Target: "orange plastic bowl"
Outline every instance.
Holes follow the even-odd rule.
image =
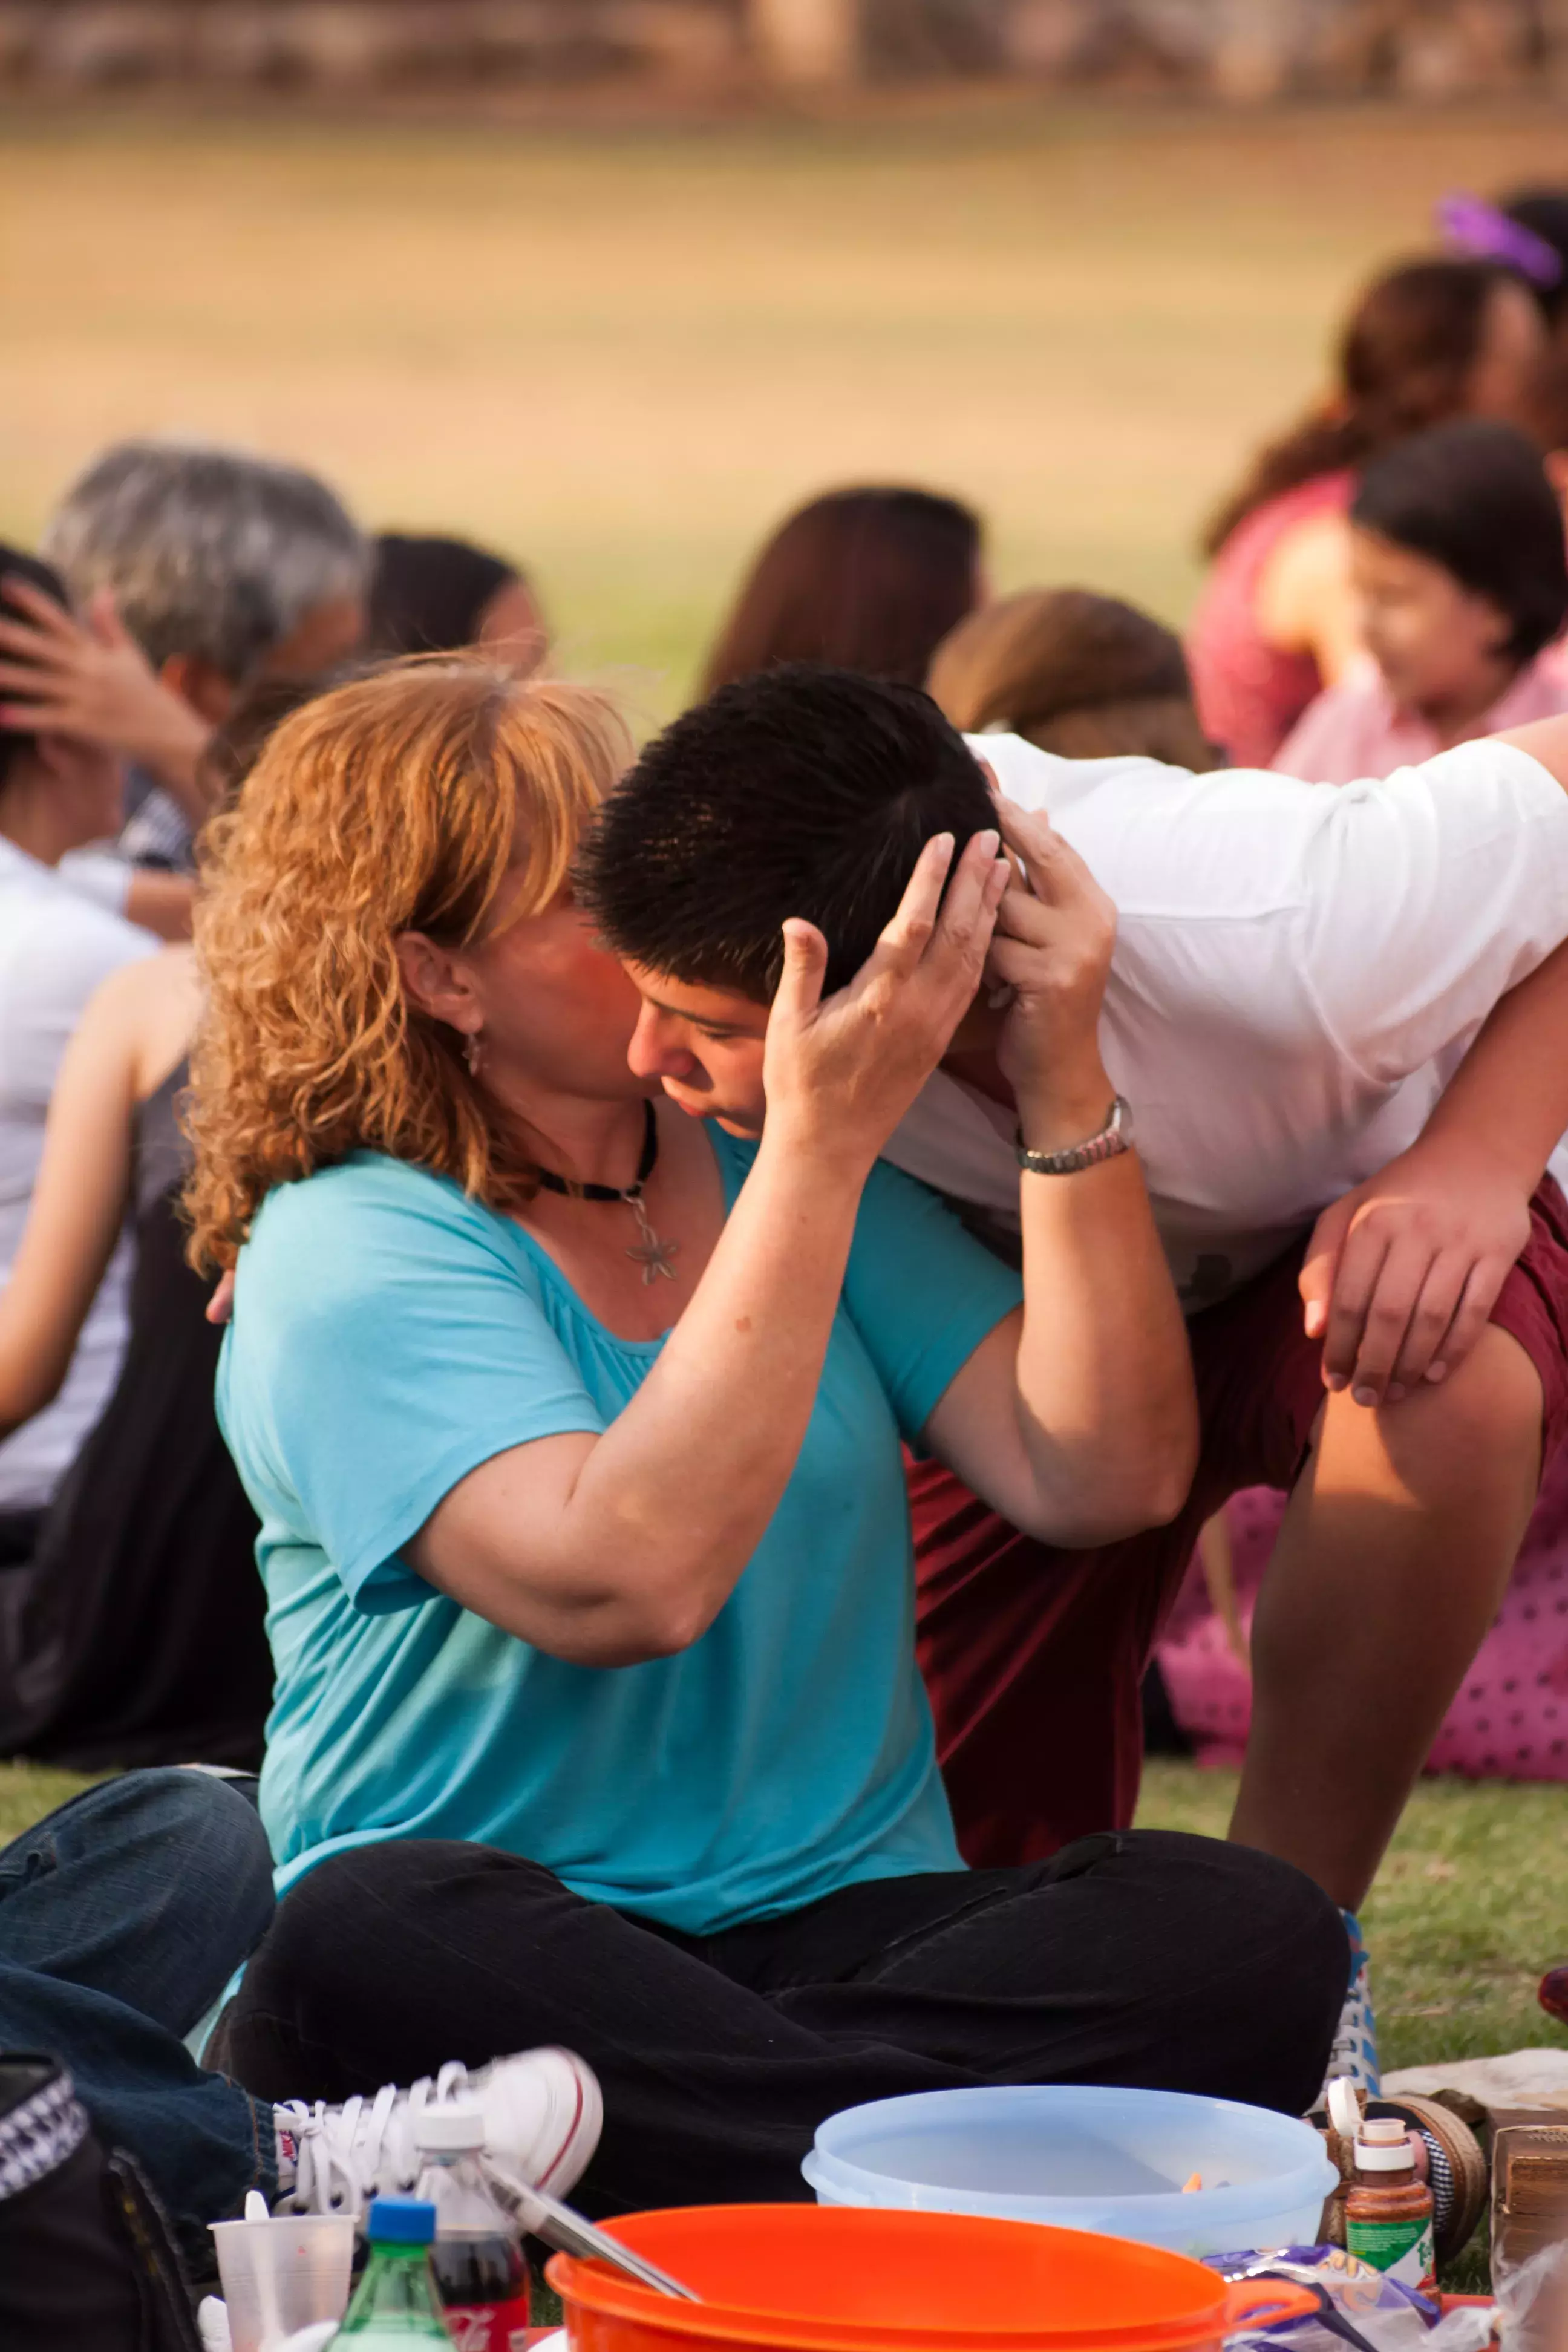
[[[676,2352],[676,2347],[749,2346],[787,2352],[1214,2352],[1224,2334],[1256,2313],[1284,2319],[1317,2309],[1313,2297],[1276,2280],[1230,2285],[1193,2259],[1131,2242],[990,2217],[791,2204],[679,2208],[625,2216],[608,2226],[614,2235],[693,2289],[700,2304],[664,2297],[597,2263],[558,2253],[546,2273],[562,2299],[573,2352]]]

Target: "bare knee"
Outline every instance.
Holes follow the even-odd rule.
[[[1498,1326],[1489,1326],[1463,1362],[1441,1383],[1426,1385],[1405,1400],[1368,1411],[1342,1392],[1327,1399],[1314,1445],[1313,1485],[1326,1492],[1378,1494],[1410,1506],[1459,1509],[1468,1515],[1496,1504],[1512,1510],[1521,1496],[1532,1497],[1539,1474],[1543,1394],[1540,1376],[1521,1344]]]

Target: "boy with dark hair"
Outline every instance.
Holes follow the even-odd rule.
[[[1306,1867],[1353,1918],[1437,1727],[1507,1582],[1546,1453],[1568,1424],[1568,1210],[1542,1171],[1568,1118],[1568,721],[1548,721],[1343,792],[1242,771],[1199,776],[1140,758],[1068,762],[1005,735],[968,740],[1013,800],[1049,817],[1119,908],[1119,935],[1100,1037],[1117,1099],[1089,1150],[1123,1142],[1130,1104],[1157,1221],[1188,1311],[1205,1432],[1189,1502],[1173,1525],[1095,1551],[1068,1552],[1019,1537],[930,1465],[910,1474],[920,1558],[922,1657],[963,1853],[973,1864],[1016,1862],[1131,1816],[1140,1764],[1139,1680],[1204,1518],[1247,1484],[1294,1489],[1254,1624],[1255,1724],[1231,1835]],[[937,777],[950,828],[956,739],[935,709],[900,705],[907,793],[877,768],[893,711],[881,685],[802,669],[743,682],[679,720],[644,754],[606,811],[584,885],[645,999],[631,1060],[686,1108],[747,1132],[761,1125],[768,957],[784,915],[878,925]],[[888,1156],[960,1202],[1004,1249],[1016,1234],[1016,1122],[984,987],[948,1057],[889,1144]],[[1376,2080],[1363,1973],[1353,1989],[1336,2069]],[[865,751],[874,820],[845,791]],[[770,887],[775,826],[792,844],[785,873]]]
[[[866,962],[897,908],[923,844],[937,833],[952,832],[956,850],[995,821],[987,781],[964,742],[919,688],[883,681],[869,695],[860,676],[795,663],[732,682],[682,716],[645,749],[626,789],[608,802],[582,862],[582,878],[616,950],[650,970],[736,992],[760,1007],[771,1003],[783,966],[782,923],[792,916],[813,921],[828,942],[824,993],[844,988]]]

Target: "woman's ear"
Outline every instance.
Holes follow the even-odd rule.
[[[394,944],[405,996],[414,1007],[467,1036],[478,1034],[483,1025],[482,1008],[462,958],[438,946],[422,932],[411,931],[396,935]]]

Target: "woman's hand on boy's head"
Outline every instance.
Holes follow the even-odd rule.
[[[986,978],[1014,991],[997,1047],[997,1059],[1017,1098],[1026,1140],[1036,1149],[1055,1149],[1094,1132],[1106,1112],[1110,1092],[1098,1047],[1099,1020],[1116,938],[1116,909],[1080,856],[1045,819],[998,798],[1003,839],[1023,871],[1004,894],[986,963]]]
[[[786,1129],[810,1146],[869,1165],[940,1060],[978,987],[1009,869],[998,856],[998,835],[987,830],[972,837],[954,866],[952,835],[941,835],[925,845],[899,908],[866,963],[843,990],[823,998],[827,944],[814,925],[797,920],[784,926],[784,964],[770,1013],[764,1059],[769,1135]]]

